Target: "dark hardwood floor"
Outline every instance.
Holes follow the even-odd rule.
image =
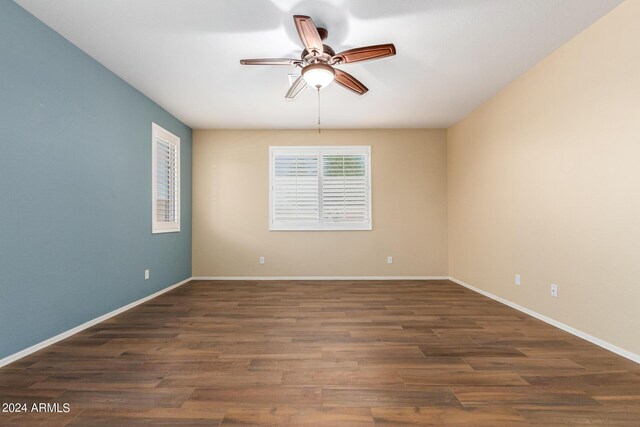
[[[345,426],[436,425],[494,426],[505,425],[640,425],[640,365],[636,364],[448,281],[343,282],[224,282],[194,281],[59,343],[0,369],[0,402],[7,403],[69,403],[69,413],[0,414],[0,423],[11,425],[223,425],[336,425]]]

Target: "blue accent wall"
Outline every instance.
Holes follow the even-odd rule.
[[[169,286],[191,276],[191,184],[192,130],[12,1],[0,0],[0,359]],[[181,232],[151,235],[151,135],[152,121],[181,138]],[[144,281],[144,271],[149,268],[151,279]]]

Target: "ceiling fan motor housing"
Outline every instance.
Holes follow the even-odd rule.
[[[335,52],[330,46],[323,44],[323,52],[320,56],[315,56],[306,49],[303,50],[301,54],[301,60],[309,60],[315,58],[321,61],[325,62],[329,62],[335,54]]]

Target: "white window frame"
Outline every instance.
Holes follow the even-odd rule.
[[[269,231],[365,231],[372,230],[372,213],[371,168],[371,146],[269,146]],[[319,219],[317,223],[299,222],[293,222],[279,223],[274,221],[274,206],[273,195],[275,175],[275,155],[316,155],[320,156],[331,154],[359,154],[365,156],[365,174],[368,205],[368,221],[361,223],[323,223],[322,204],[320,201]],[[319,172],[319,198],[322,199],[322,170],[320,165]]]
[[[180,178],[181,173],[180,160],[180,138],[156,124],[152,123],[152,234],[163,233],[180,232]],[[176,165],[177,169],[176,196],[177,209],[176,213],[177,221],[158,221],[157,216],[157,199],[156,195],[157,187],[157,144],[158,138],[176,147]]]

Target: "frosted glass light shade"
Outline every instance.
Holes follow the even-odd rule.
[[[319,89],[321,89],[327,86],[334,80],[335,76],[335,72],[332,67],[326,64],[319,63],[307,66],[302,69],[302,75],[307,84],[312,87]]]

